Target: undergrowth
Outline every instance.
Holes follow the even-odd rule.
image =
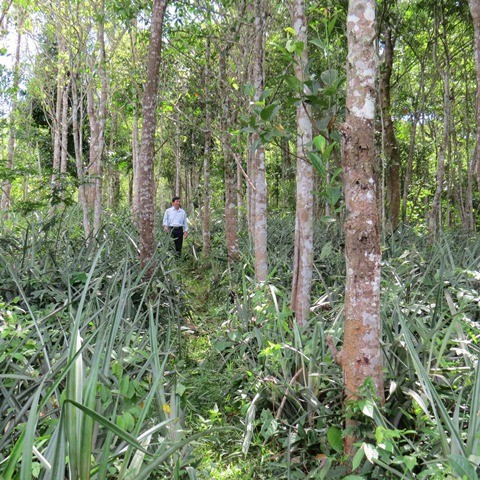
[[[0,249],[0,392],[0,473],[4,479],[67,478],[272,479],[478,478],[480,459],[480,375],[479,371],[480,309],[479,239],[453,233],[440,236],[434,246],[407,227],[385,240],[383,253],[382,308],[386,403],[381,406],[366,383],[362,397],[348,409],[357,421],[357,453],[351,465],[343,453],[344,411],[342,373],[327,346],[327,334],[341,346],[344,290],[344,264],[341,233],[338,224],[318,225],[315,232],[315,256],[312,313],[307,327],[297,327],[289,307],[293,229],[290,219],[277,217],[269,223],[270,278],[261,288],[253,280],[253,263],[247,238],[241,237],[243,259],[234,265],[227,265],[220,228],[216,230],[211,254],[205,259],[201,254],[199,234],[194,231],[185,244],[182,260],[175,259],[167,245],[160,241],[154,257],[155,275],[147,279],[137,260],[137,237],[127,217],[111,217],[98,241],[83,242],[76,213],[66,212],[54,221],[39,215],[11,220],[3,226]]]

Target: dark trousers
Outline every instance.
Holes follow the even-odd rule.
[[[171,236],[174,242],[175,249],[178,256],[180,256],[182,248],[183,240],[183,227],[171,227],[170,230]]]

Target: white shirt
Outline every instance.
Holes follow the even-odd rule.
[[[165,211],[163,222],[163,225],[167,227],[182,227],[186,233],[188,230],[188,226],[186,212],[181,208],[177,209],[172,206]]]

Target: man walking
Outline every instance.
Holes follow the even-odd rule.
[[[165,211],[163,222],[163,227],[166,232],[170,234],[174,241],[177,256],[181,255],[183,241],[188,235],[188,226],[186,212],[181,207],[180,197],[176,196],[172,198],[172,206]]]

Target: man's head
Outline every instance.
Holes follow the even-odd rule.
[[[172,204],[176,209],[180,208],[180,200],[181,200],[179,196],[174,196],[172,199]]]

